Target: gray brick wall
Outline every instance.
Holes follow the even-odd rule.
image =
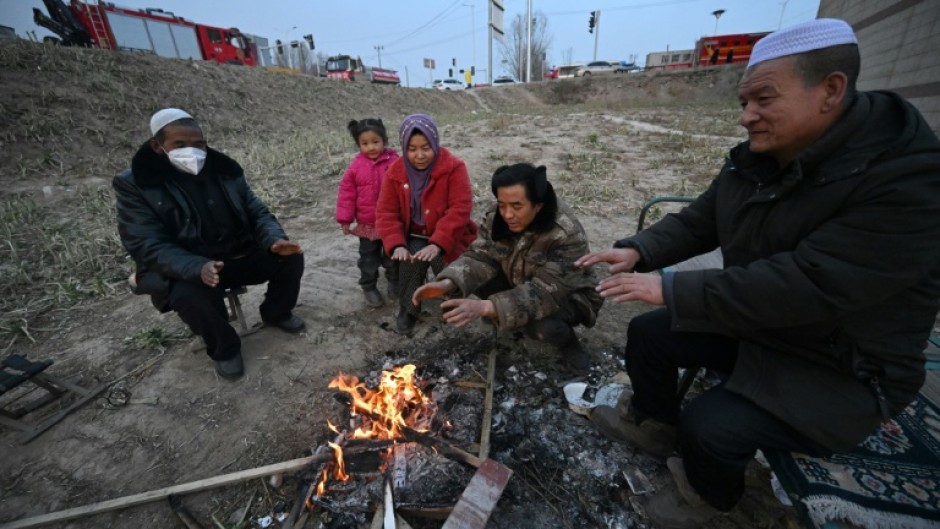
[[[897,91],[906,96],[924,115],[934,131],[940,133],[940,3],[935,0],[820,0],[818,18],[841,18],[850,23],[858,34],[862,66],[858,87],[863,90],[887,89]]]

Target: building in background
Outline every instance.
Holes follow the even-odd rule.
[[[898,93],[910,100],[921,112],[935,132],[940,133],[940,43],[940,11],[937,0],[821,0],[817,18],[838,18],[847,21],[858,35],[862,66],[858,86],[862,90],[887,89]]]

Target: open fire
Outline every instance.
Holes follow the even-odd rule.
[[[438,408],[437,404],[427,395],[415,377],[416,366],[410,364],[382,372],[378,386],[374,389],[367,387],[366,383],[355,376],[341,373],[330,382],[329,388],[339,390],[344,397],[351,413],[349,427],[352,433],[344,432],[328,421],[329,428],[337,434],[336,442],[327,443],[334,453],[333,461],[325,465],[320,473],[315,490],[316,497],[308,498],[307,505],[311,509],[315,500],[326,495],[330,479],[340,482],[350,481],[350,476],[346,469],[345,457],[342,444],[349,440],[372,440],[393,442],[384,451],[384,455],[377,471],[383,474],[389,470],[389,465],[404,465],[401,454],[405,451],[396,448],[400,443],[409,441],[416,434],[425,434],[429,432]]]

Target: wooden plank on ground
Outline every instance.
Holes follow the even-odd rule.
[[[326,453],[241,471],[124,497],[88,505],[0,524],[0,529],[24,529],[44,526],[94,514],[102,513],[151,502],[165,499],[172,495],[179,495],[214,488],[258,478],[286,472],[298,471],[310,465],[331,460],[333,456],[332,452]]]

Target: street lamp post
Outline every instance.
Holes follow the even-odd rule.
[[[384,48],[384,46],[378,45],[377,45],[373,48],[377,51],[378,57],[378,67],[380,68],[382,67],[381,58],[381,52]]]
[[[713,32],[713,35],[717,35],[717,31],[718,21],[720,17],[727,10],[721,9],[719,9],[714,11],[713,10],[712,14],[715,18],[715,24]]]
[[[461,4],[464,6],[469,6],[471,10],[471,25],[472,47],[472,61],[471,66],[475,67],[476,60],[476,56],[475,54],[476,50],[475,29],[475,6],[473,2],[467,4]]]
[[[527,54],[526,67],[526,75],[525,82],[531,82],[532,70],[532,14],[532,0],[527,0],[527,22],[526,26],[527,30],[526,45]]]

